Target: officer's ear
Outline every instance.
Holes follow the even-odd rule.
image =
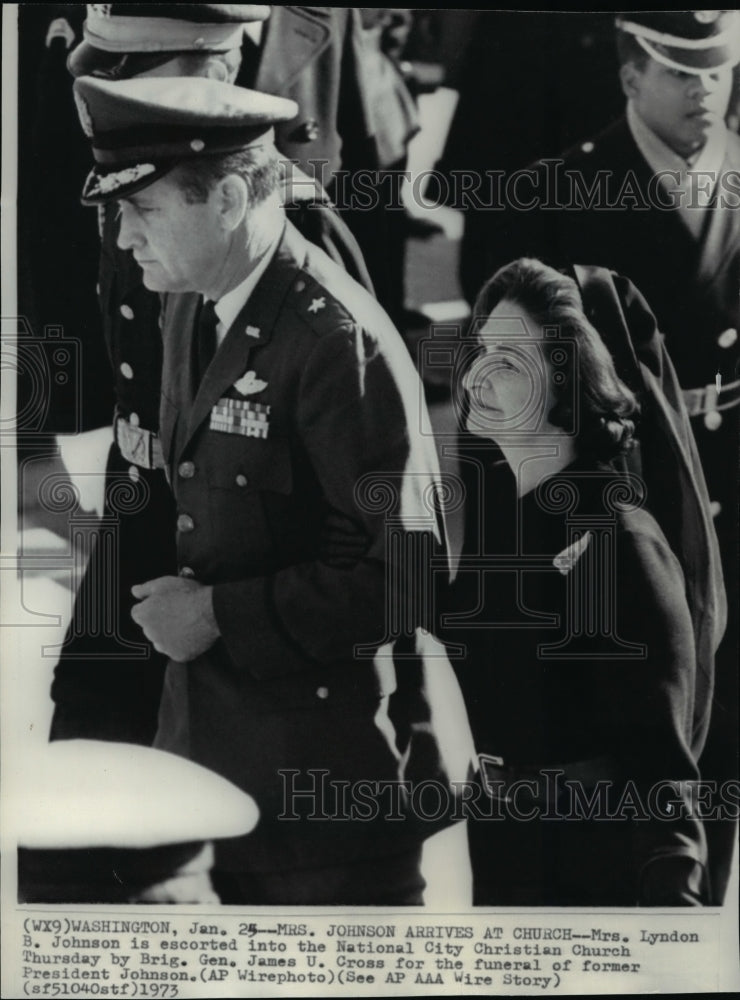
[[[203,75],[207,78],[216,80],[220,82],[234,83],[241,64],[241,50],[237,48],[223,53],[213,53],[209,55],[203,68]]]
[[[628,61],[621,65],[619,73],[623,92],[628,99],[634,99],[639,97],[641,91],[642,71],[634,62]]]
[[[219,55],[215,54],[208,57],[205,68],[204,77],[215,80],[219,82],[231,82],[228,69],[223,60]]]
[[[216,202],[222,227],[226,232],[235,231],[245,218],[249,203],[249,194],[246,182],[239,174],[229,174],[217,181],[216,196]]]

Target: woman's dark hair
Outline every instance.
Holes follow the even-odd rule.
[[[547,357],[566,339],[575,342],[574,362],[564,374],[564,380],[552,383],[556,402],[547,418],[553,425],[568,428],[574,426],[573,399],[578,403],[576,438],[579,453],[587,452],[601,459],[608,459],[631,447],[639,405],[632,391],[618,378],[612,358],[600,335],[585,316],[580,292],[574,279],[535,259],[521,258],[499,269],[480,291],[474,307],[474,321],[482,322],[502,300],[508,300],[524,309],[543,327],[558,328],[560,336],[555,341],[542,340],[542,347]]]

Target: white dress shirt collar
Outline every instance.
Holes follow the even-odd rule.
[[[626,114],[628,124],[636,145],[654,172],[673,170],[685,172],[689,169],[696,171],[714,170],[718,174],[723,162],[726,149],[727,131],[723,122],[719,122],[709,130],[704,146],[689,158],[684,158],[672,150],[641,118],[632,101],[628,101]]]
[[[723,121],[709,130],[704,146],[688,159],[683,158],[669,147],[642,119],[631,101],[627,102],[626,115],[631,134],[640,152],[655,174],[660,174],[660,183],[669,196],[685,225],[696,238],[700,236],[703,226],[704,210],[711,204],[715,188],[723,166],[727,142],[727,130]]]
[[[264,253],[255,266],[241,283],[221,297],[215,304],[215,311],[218,318],[218,324],[216,330],[217,345],[220,345],[239,314],[247,302],[276,252],[279,241],[279,237],[268,250]]]

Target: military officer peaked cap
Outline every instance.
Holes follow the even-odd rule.
[[[95,166],[85,183],[82,198],[83,204],[97,204],[124,197],[151,184],[167,173],[179,162],[273,143],[273,124],[295,118],[299,107],[293,101],[206,78],[157,77],[115,81],[82,76],[74,82],[74,94],[82,127],[92,144]]]
[[[245,24],[269,18],[270,7],[266,5],[190,3],[164,4],[87,4],[87,14],[83,29],[84,40],[70,53],[68,68],[75,77],[114,68],[127,53],[147,54],[152,58],[151,65],[163,62],[182,52],[224,52],[241,46]]]
[[[714,71],[734,65],[740,60],[740,12],[733,10],[699,10],[691,11],[632,12],[617,15],[615,24],[618,29],[634,36],[641,48],[655,60],[673,69],[697,74]]]
[[[252,831],[260,814],[252,798],[228,781],[207,768],[168,752],[143,746],[88,740],[62,740],[32,748],[23,762],[18,784],[24,795],[15,803],[14,818],[21,846],[38,849],[117,846],[144,849],[170,843],[233,837]]]

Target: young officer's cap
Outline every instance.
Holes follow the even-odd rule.
[[[241,836],[253,830],[260,814],[253,799],[226,779],[204,767],[171,753],[143,746],[86,740],[65,740],[41,745],[27,756],[23,764],[22,801],[15,803],[14,820],[20,845],[34,849],[120,847],[143,849],[160,845]]]
[[[4,790],[13,808],[8,808],[18,847],[18,895],[21,902],[214,902],[208,872],[213,863],[212,840],[246,835],[258,824],[259,810],[250,796],[217,773],[175,754],[144,746],[88,740],[64,740],[28,746]]]
[[[298,113],[298,105],[293,101],[206,78],[158,77],[113,81],[82,77],[74,81],[74,94],[82,127],[91,142],[95,166],[85,183],[82,198],[83,204],[97,204],[124,197],[151,184],[170,171],[178,162],[273,143],[273,124],[293,119]]]
[[[68,67],[74,77],[111,69],[120,63],[123,56],[132,53],[147,54],[154,59],[152,65],[169,60],[177,52],[224,52],[241,46],[245,23],[265,20],[269,17],[270,7],[266,5],[238,4],[173,3],[169,4],[87,4],[87,14],[83,29],[84,40],[69,54]]]
[[[638,43],[649,56],[672,69],[696,74],[714,71],[735,65],[740,59],[740,12],[733,10],[699,10],[694,11],[629,12],[617,15],[615,24],[618,29],[634,36]]]

